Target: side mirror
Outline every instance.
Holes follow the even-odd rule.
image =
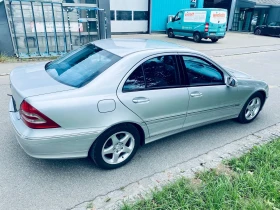
[[[228,77],[226,80],[226,85],[229,87],[236,87],[237,86],[237,82],[235,78],[231,77]]]

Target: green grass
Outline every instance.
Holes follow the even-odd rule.
[[[18,60],[16,57],[8,56],[4,54],[1,53],[0,56],[0,63],[11,62],[17,62]]]
[[[53,60],[59,57],[59,56],[42,57],[26,58],[18,58],[14,56],[8,56],[4,54],[0,54],[0,63],[7,63],[24,62],[29,62],[40,61],[44,61]]]
[[[280,210],[280,138],[260,147],[254,147],[251,151],[240,158],[228,161],[216,169],[197,174],[195,179],[189,180],[182,178],[172,184],[165,187],[160,191],[153,191],[151,199],[141,200],[134,204],[125,203],[121,210],[148,210],[153,209],[160,210],[189,209],[193,210],[198,209],[222,209],[229,210],[233,209],[272,210]]]

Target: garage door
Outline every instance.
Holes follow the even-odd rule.
[[[110,0],[111,24],[111,29],[112,33],[121,32],[147,32],[148,30],[148,21],[149,17],[148,6],[148,0]]]

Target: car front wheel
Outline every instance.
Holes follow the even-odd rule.
[[[239,115],[238,120],[241,123],[249,123],[253,121],[256,118],[260,111],[264,102],[264,99],[262,94],[260,93],[255,93],[248,99],[244,106]]]
[[[170,38],[174,38],[175,36],[172,29],[169,29],[168,32],[168,37]]]
[[[94,143],[91,148],[89,154],[98,167],[105,169],[112,169],[120,167],[124,165],[132,159],[136,152],[140,144],[140,139],[138,131],[133,125],[129,124],[122,124],[109,129],[99,136]]]

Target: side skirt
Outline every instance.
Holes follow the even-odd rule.
[[[152,142],[163,138],[169,136],[185,131],[195,128],[200,127],[204,125],[212,124],[213,123],[222,121],[236,118],[239,116],[237,115],[234,115],[230,116],[222,118],[219,119],[206,122],[197,124],[198,125],[194,125],[182,128],[169,132],[163,133],[155,136],[151,136],[151,137],[145,139],[145,144],[151,143]]]

